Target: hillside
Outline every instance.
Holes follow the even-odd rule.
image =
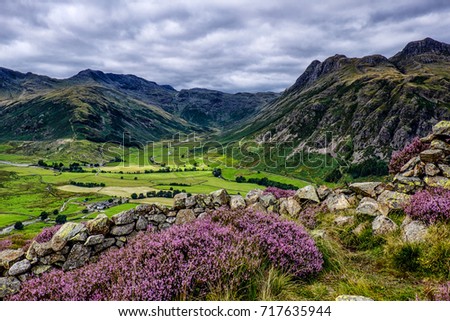
[[[311,147],[310,151],[326,152],[341,152],[354,161],[358,161],[375,156],[385,160],[393,150],[398,150],[414,137],[426,135],[438,120],[450,119],[450,45],[428,38],[421,41],[409,43],[402,51],[389,59],[380,55],[374,55],[361,58],[351,58],[341,55],[336,55],[323,61],[313,61],[297,81],[276,100],[262,108],[257,116],[245,125],[227,132],[225,140],[234,140],[251,136],[261,142],[294,142],[297,150],[301,150],[306,147]]]

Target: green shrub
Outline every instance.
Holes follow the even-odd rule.
[[[421,255],[421,248],[417,244],[407,243],[398,247],[391,255],[392,263],[395,268],[401,271],[414,272],[418,271],[420,268],[420,264],[419,259]]]
[[[16,222],[14,225],[14,229],[19,230],[23,230],[24,226],[22,222]]]
[[[56,224],[61,225],[66,223],[67,221],[67,216],[65,215],[58,215],[55,219]]]

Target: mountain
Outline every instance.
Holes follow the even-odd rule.
[[[343,55],[336,55],[328,58],[323,62],[313,61],[295,83],[277,99],[263,107],[253,119],[228,132],[223,136],[228,140],[236,140],[246,137],[251,137],[261,142],[293,142],[297,151],[307,148],[311,151],[324,152],[339,152],[355,162],[375,157],[386,160],[392,151],[399,149],[416,136],[425,136],[438,120],[450,119],[450,45],[427,38],[423,40],[409,43],[402,51],[389,59],[380,55],[373,55],[361,58],[349,58]]]
[[[87,139],[100,142],[110,141],[121,142],[124,132],[129,132],[134,140],[140,142],[172,137],[176,133],[206,133],[219,130],[233,123],[251,116],[265,104],[278,96],[273,93],[246,93],[230,94],[204,89],[194,89],[178,91],[168,85],[162,85],[131,75],[121,75],[92,70],[85,70],[70,78],[60,80],[28,73],[25,74],[0,67],[0,140],[49,140],[61,138]]]

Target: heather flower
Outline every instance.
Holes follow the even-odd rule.
[[[432,189],[420,191],[414,194],[411,198],[410,202],[404,207],[405,213],[415,220],[419,220],[427,224],[433,224],[439,221],[446,221],[450,220],[450,190],[442,188],[432,188]]]
[[[417,156],[423,151],[429,148],[429,144],[422,143],[419,137],[415,137],[411,143],[405,146],[402,150],[398,151],[392,153],[391,159],[389,165],[389,173],[394,174],[400,172],[400,170],[408,161]]]
[[[309,229],[314,229],[317,225],[317,215],[321,212],[325,211],[324,206],[326,206],[324,202],[323,204],[320,205],[312,204],[309,205],[299,213],[299,219],[298,217],[299,222]]]
[[[268,187],[264,190],[263,194],[265,195],[268,194],[272,194],[274,195],[276,199],[291,197],[295,195],[296,191],[294,190],[286,190],[275,187]]]
[[[450,301],[450,282],[446,282],[438,287],[434,295],[434,299],[437,301]]]
[[[61,225],[54,225],[56,226],[45,228],[43,229],[40,234],[36,236],[34,240],[39,243],[44,243],[50,241],[55,234],[60,229]]]
[[[0,251],[2,251],[8,249],[12,246],[12,241],[9,239],[3,239],[5,240],[0,240]]]

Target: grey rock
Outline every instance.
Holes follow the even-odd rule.
[[[32,274],[37,276],[42,274],[52,269],[52,266],[50,265],[44,265],[38,264],[40,265],[33,266],[31,270]]]
[[[0,299],[2,299],[6,297],[7,296],[12,295],[18,292],[19,292],[21,285],[20,281],[17,278],[13,277],[0,277]]]
[[[177,214],[177,212],[175,211],[169,211],[167,214],[168,217],[175,217]]]
[[[40,243],[33,241],[28,249],[26,256],[28,260],[32,261],[36,258],[42,257],[47,255],[53,252],[52,246],[51,245],[51,241]]]
[[[311,201],[316,203],[320,203],[320,200],[317,194],[316,189],[313,185],[308,185],[296,191],[294,197],[298,202],[307,201]]]
[[[31,264],[29,260],[25,259],[22,260],[13,264],[9,270],[8,273],[10,276],[15,276],[26,273],[27,272],[31,269]]]
[[[402,193],[385,190],[384,192],[379,195],[378,199],[378,203],[386,205],[391,209],[395,210],[402,209],[404,204],[408,203],[410,200],[410,196],[406,194]]]
[[[194,212],[196,215],[197,216],[200,214],[205,212],[206,210],[206,209],[202,207],[197,207],[199,208],[195,208],[194,211]]]
[[[244,199],[241,195],[232,195],[230,198],[230,208],[233,210],[246,208],[246,203]]]
[[[105,238],[102,244],[97,245],[93,247],[93,250],[95,254],[106,249],[111,247],[116,243],[116,239],[114,238]]]
[[[150,215],[149,217],[149,221],[157,223],[162,223],[166,221],[166,216],[163,214],[156,214],[154,215]]]
[[[361,183],[353,183],[349,185],[349,188],[356,193],[363,196],[375,198],[377,194],[376,193],[376,188],[382,183],[380,182],[365,182]]]
[[[356,236],[360,236],[363,232],[364,230],[368,228],[369,225],[368,222],[362,222],[364,223],[360,223],[357,227],[352,230],[352,233],[356,235]]]
[[[343,226],[350,225],[354,224],[355,220],[356,219],[352,216],[339,216],[334,219],[334,224],[338,226]]]
[[[115,215],[111,218],[114,224],[117,225],[126,225],[131,223],[135,221],[136,217],[135,210],[131,209],[132,210],[124,211]]]
[[[260,189],[253,189],[255,190],[251,190],[246,194],[245,201],[247,205],[250,205],[259,202],[259,198],[263,195],[263,191]]]
[[[260,196],[260,201],[259,201],[265,208],[269,208],[268,207],[276,204],[277,200],[273,194],[269,193],[267,194],[263,194],[265,195]],[[245,200],[244,203],[245,205]]]
[[[439,174],[440,173],[440,169],[435,165],[432,163],[427,163],[425,167],[425,174],[428,176],[435,176]]]
[[[450,179],[447,178],[442,176],[435,176],[433,177],[425,177],[424,182],[425,180],[426,185],[433,187],[439,187],[450,188]]]
[[[389,211],[389,206],[378,203],[376,200],[368,197],[364,197],[360,202],[357,208],[356,209],[356,213],[359,214],[373,216],[383,215],[387,215]]]
[[[7,270],[15,263],[22,259],[23,258],[25,254],[23,250],[19,249],[17,250],[13,250],[9,249],[0,252],[0,268]]]
[[[206,212],[201,213],[200,215],[198,215],[197,219],[202,219],[206,217],[207,217],[208,213]]]
[[[197,202],[197,197],[196,195],[192,195],[192,196],[186,198],[185,203],[185,207],[188,208],[194,208],[196,206]]]
[[[84,246],[92,246],[97,245],[102,243],[105,238],[106,237],[102,234],[98,234],[100,235],[95,235],[89,236],[84,244]]]
[[[412,158],[400,169],[401,174],[402,173],[408,170],[414,169],[414,167],[420,162],[420,158],[421,157],[417,156]]]
[[[354,295],[340,295],[334,300],[339,301],[373,301],[373,299],[367,297]]]
[[[56,253],[39,258],[39,262],[45,265],[52,265],[58,262],[64,262],[66,259],[64,255]]]
[[[186,208],[186,200],[188,196],[187,197],[187,193],[180,193],[174,196],[174,208],[177,209],[182,209]]]
[[[86,227],[90,235],[94,235],[99,234],[107,235],[108,234],[110,230],[111,222],[109,218],[104,214],[99,214],[95,219],[91,220],[86,223]]]
[[[267,213],[267,209],[259,202],[257,203],[252,204],[246,208],[253,210],[254,212],[261,213]]]
[[[140,231],[145,230],[147,229],[148,223],[147,219],[143,216],[139,216],[139,217],[136,223],[136,230]]]
[[[442,150],[432,149],[428,149],[430,150],[426,150],[420,153],[420,158],[422,162],[428,163],[432,163],[437,162],[443,159],[444,155],[444,153]]]
[[[64,271],[66,271],[78,268],[86,264],[89,260],[91,253],[91,251],[89,247],[84,246],[80,243],[76,243],[72,248],[65,263],[64,263],[62,267]]]
[[[82,231],[73,237],[68,240],[71,242],[85,242],[88,237],[88,235],[87,231]]]
[[[176,220],[176,217],[168,217],[165,222],[170,224],[174,224]]]
[[[447,178],[450,178],[450,166],[445,164],[438,164],[438,166],[442,172],[442,175]]]
[[[62,250],[69,240],[77,235],[78,233],[83,232],[87,230],[85,226],[83,224],[79,223],[68,222],[61,226],[61,227],[55,234],[52,238],[51,240],[51,244],[52,248],[54,251],[58,251]]]
[[[135,224],[134,222],[126,225],[123,225],[113,226],[110,232],[111,235],[118,236],[127,235],[131,233],[134,230]]]
[[[194,211],[191,209],[183,209],[179,211],[177,216],[176,219],[175,224],[180,225],[180,224],[184,224],[195,220],[196,218]]]
[[[290,198],[283,198],[279,200],[280,202],[280,206],[279,213],[283,215],[287,215],[293,217],[298,217],[298,215],[302,209],[301,205],[292,197],[288,197]]]
[[[316,191],[318,196],[321,201],[325,200],[328,195],[332,192],[332,190],[326,186],[322,185],[316,189]]]
[[[434,126],[433,125],[432,133],[437,136],[450,136],[450,121],[441,121]]]
[[[172,225],[167,223],[163,223],[158,226],[159,230],[165,230],[170,228],[171,226]]]
[[[384,235],[392,232],[398,229],[398,227],[396,223],[386,216],[382,215],[380,215],[376,217],[372,223],[372,228],[374,236],[375,235]]]
[[[330,194],[325,201],[325,203],[330,211],[332,212],[349,209],[351,207],[350,203],[346,199],[345,195],[341,194]]]
[[[226,205],[229,203],[230,197],[225,189],[221,189],[216,191],[210,193],[210,194],[212,198],[212,203],[217,206],[221,206]]]
[[[404,241],[412,243],[416,243],[424,241],[426,235],[428,230],[427,226],[423,223],[419,221],[411,220],[408,216],[403,222],[401,226],[402,233],[402,237]]]
[[[441,140],[437,139],[436,139],[432,141],[431,144],[430,148],[433,149],[438,149],[443,150],[447,155],[450,151],[450,144],[447,143]]]
[[[209,208],[213,207],[212,198],[210,195],[200,194],[198,195],[197,196],[197,205],[204,208]]]

